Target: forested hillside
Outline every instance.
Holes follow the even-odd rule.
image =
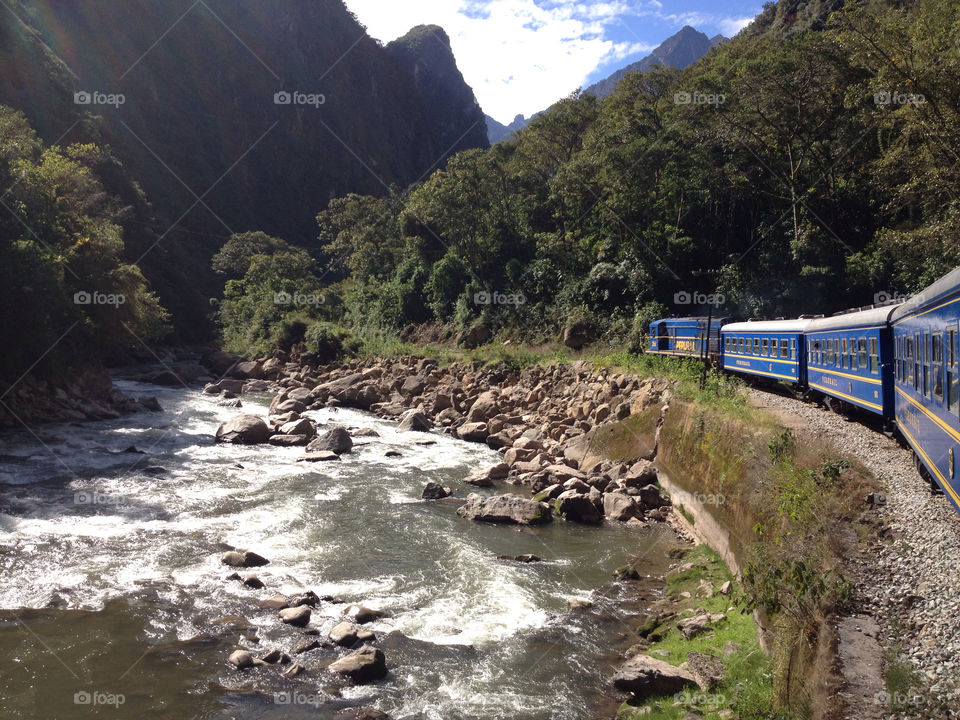
[[[685,293],[722,294],[715,312],[746,317],[826,313],[918,289],[960,261],[957,191],[960,153],[960,53],[956,41],[960,10],[951,0],[929,0],[915,3],[855,2],[832,14],[837,3],[783,2],[768,6],[753,26],[684,72],[661,70],[629,76],[602,102],[589,95],[572,96],[537,118],[513,141],[459,154],[421,185],[383,197],[348,196],[334,200],[318,218],[330,297],[343,299],[340,319],[357,330],[395,332],[412,323],[443,322],[452,332],[480,328],[474,339],[500,330],[530,338],[552,337],[566,326],[616,342],[635,341],[648,320],[663,313],[689,314],[707,309],[684,303]]]
[[[440,31],[419,58],[416,49],[401,57],[402,42],[391,52],[369,37],[341,0],[220,0],[213,2],[134,0],[13,0],[0,14],[0,103],[21,111],[47,144],[94,143],[113,159],[102,168],[103,188],[123,206],[124,260],[139,266],[172,314],[179,341],[211,339],[208,298],[219,291],[209,261],[232,233],[261,229],[318,252],[314,216],[333,197],[350,192],[382,193],[388,184],[411,184],[439,166],[456,150],[487,145],[481,113]]]

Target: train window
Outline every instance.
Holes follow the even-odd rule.
[[[920,354],[922,359],[922,394],[929,397],[930,386],[929,379],[930,339],[929,333],[925,332],[922,337],[922,344],[918,354]]]
[[[957,408],[960,403],[960,382],[958,382],[957,367],[958,358],[956,345],[957,341],[957,331],[956,327],[950,327],[946,333],[946,346],[945,350],[946,358],[947,410]]]
[[[869,342],[869,354],[870,372],[873,374],[879,374],[879,362],[877,338],[870,337]]]
[[[779,340],[780,346],[780,354],[779,352],[781,358],[789,358],[789,344],[787,338],[783,338]]]
[[[857,340],[858,352],[858,365],[859,369],[866,369],[868,364],[867,342],[865,338],[860,338]]]
[[[769,355],[769,342],[767,338],[762,338],[761,343],[761,354],[765,357]]]
[[[797,342],[795,338],[790,338],[790,357],[793,361],[797,359]]]
[[[847,365],[847,339],[842,337],[841,341],[840,362],[840,367],[845,368]]]
[[[755,337],[753,340],[753,355],[758,356],[760,355],[760,339]]]
[[[943,379],[942,375],[943,355],[943,337],[942,333],[938,332],[932,335],[931,340],[931,388],[933,396],[938,400],[943,401]]]
[[[827,339],[827,363],[832,365],[836,363],[835,340],[833,339]]]
[[[914,375],[913,377],[914,389],[919,392],[920,388],[922,353],[921,337],[919,333],[915,333],[913,341],[914,355],[913,354],[914,362]]]

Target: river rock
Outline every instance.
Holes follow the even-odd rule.
[[[428,432],[431,428],[429,420],[425,414],[416,410],[409,410],[402,414],[399,422],[398,429],[402,431]]]
[[[336,453],[338,455],[345,453],[350,452],[353,446],[353,442],[349,434],[345,428],[339,427],[335,427],[311,441],[307,448],[308,453],[320,452],[327,451]]]
[[[359,604],[351,604],[342,611],[343,615],[352,619],[358,624],[365,624],[385,617],[385,613],[381,611],[371,609]]]
[[[235,550],[224,553],[221,557],[222,563],[232,567],[259,567],[269,564],[269,561],[256,553],[249,551],[243,551]]]
[[[623,522],[633,519],[642,519],[642,513],[641,509],[633,498],[627,495],[619,493],[605,493],[603,496],[603,507],[605,516],[609,519],[614,521]]]
[[[448,497],[452,494],[452,490],[437,483],[431,481],[426,484],[422,492],[421,497],[424,499],[433,500],[442,499]]]
[[[255,589],[263,589],[267,586],[255,575],[251,575],[242,580],[244,585],[250,588]]]
[[[306,418],[298,418],[282,425],[279,429],[279,434],[286,435],[303,435],[309,438],[315,437],[317,433],[316,428],[313,422]]]
[[[293,607],[280,610],[278,616],[283,623],[291,625],[295,627],[304,627],[309,623],[311,616],[311,611],[309,607],[304,605],[304,606]]]
[[[589,496],[572,490],[567,490],[560,494],[554,502],[556,513],[565,519],[584,524],[602,524],[603,516]]]
[[[331,641],[340,646],[349,647],[353,645],[357,640],[357,627],[351,622],[344,621],[335,626],[329,633],[329,637]]]
[[[240,444],[259,444],[268,442],[271,435],[270,429],[260,417],[254,415],[242,414],[230,419],[219,427],[216,433],[217,442]]]
[[[329,671],[349,678],[356,683],[366,683],[381,679],[387,675],[386,659],[384,653],[379,649],[371,645],[364,645],[358,650],[338,660],[329,666]]]
[[[700,613],[690,618],[682,620],[677,623],[677,627],[687,640],[689,640],[713,629],[711,626],[715,623],[725,619],[725,615],[719,614]]]
[[[280,447],[296,447],[305,446],[309,443],[310,439],[307,435],[289,434],[275,434],[270,437],[269,444]]]
[[[284,652],[278,648],[274,648],[264,655],[260,657],[261,662],[272,665],[281,664],[287,664],[291,662],[291,658]]]
[[[298,663],[294,663],[280,673],[285,677],[291,679],[298,677],[306,672],[306,668]]]
[[[542,558],[533,554],[522,554],[520,555],[498,555],[497,559],[502,560],[521,563],[531,563],[542,562]]]
[[[254,666],[254,661],[252,655],[248,652],[244,650],[236,650],[229,657],[229,662],[239,670],[242,670],[250,668]]]
[[[638,699],[671,695],[690,687],[698,687],[697,681],[690,672],[658,659],[645,655],[637,655],[623,664],[612,678],[613,685],[619,690],[630,692]]]
[[[333,716],[333,720],[392,720],[391,716],[376,709],[363,707],[364,708],[350,708],[340,711]]]
[[[486,422],[473,422],[465,424],[456,430],[457,437],[464,441],[473,442],[484,442],[487,438],[489,434]]]
[[[482,497],[476,494],[470,494],[465,504],[458,509],[458,514],[468,519],[485,522],[502,523],[512,523],[524,525],[533,525],[546,523],[552,521],[552,515],[550,510],[539,502],[511,494],[492,497]]]
[[[467,423],[485,423],[494,416],[498,414],[498,399],[495,393],[491,391],[487,391],[480,394],[471,406],[466,418]]]
[[[296,459],[299,462],[313,462],[336,461],[341,459],[339,455],[331,451],[320,451],[316,452],[308,452]]]

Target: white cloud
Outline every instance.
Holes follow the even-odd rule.
[[[722,34],[728,37],[732,37],[738,33],[753,21],[754,17],[742,17],[736,18],[730,17],[720,19],[717,23],[721,30]]]
[[[370,35],[386,42],[402,35],[411,27],[420,24],[441,25],[448,33],[460,69],[471,86],[485,112],[503,122],[510,122],[517,113],[529,115],[545,108],[584,84],[587,77],[603,63],[624,58],[633,53],[653,49],[641,43],[616,43],[605,38],[606,28],[630,10],[625,2],[615,0],[595,3],[564,0],[538,4],[531,0],[406,0],[402,2],[384,2],[380,0],[345,0],[348,6],[368,28]]]
[[[370,35],[386,43],[406,33],[411,27],[423,24],[438,24],[448,33],[459,68],[486,113],[507,124],[518,113],[529,115],[544,109],[584,84],[597,69],[632,56],[646,54],[656,46],[645,42],[624,23],[624,18],[645,18],[670,25],[719,28],[725,36],[732,36],[750,22],[750,17],[726,17],[700,12],[665,13],[661,1],[657,0],[434,0],[345,0],[347,5],[367,27]],[[624,28],[634,34],[635,41],[623,41]],[[609,39],[616,29],[619,42]]]

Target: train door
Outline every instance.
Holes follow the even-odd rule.
[[[958,378],[958,325],[952,325],[947,327],[945,334],[944,347],[944,362],[946,373],[946,403],[948,413],[956,417],[960,412],[960,378]]]
[[[656,325],[657,351],[665,351],[669,350],[669,345],[668,328],[666,322],[661,322]]]

